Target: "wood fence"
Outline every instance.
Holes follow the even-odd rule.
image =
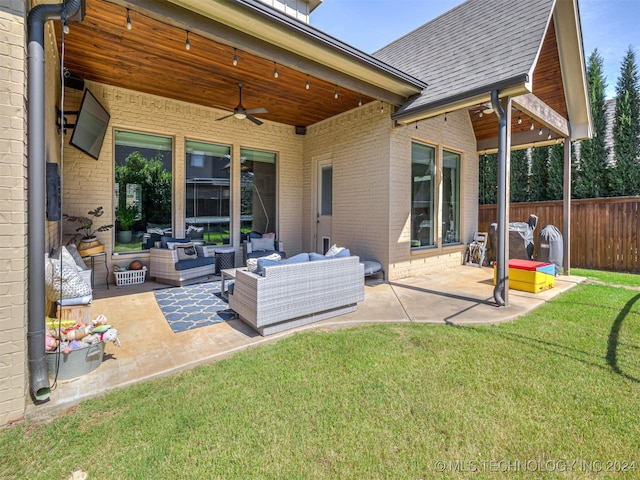
[[[571,205],[571,232],[570,259],[571,267],[623,272],[640,273],[640,197],[624,197],[572,200]],[[563,201],[547,201],[549,202],[512,203],[510,207],[510,222],[527,221],[531,213],[538,216],[538,225],[534,234],[537,247],[539,232],[547,225],[555,225],[563,234]],[[479,205],[478,231],[489,232],[489,225],[497,221],[497,205]]]

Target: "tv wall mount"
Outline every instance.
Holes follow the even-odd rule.
[[[59,134],[61,130],[65,131],[63,132],[66,136],[67,129],[74,129],[77,125],[74,123],[68,123],[66,115],[74,115],[77,122],[77,116],[79,115],[79,111],[65,111],[63,116],[61,111],[56,105],[56,124]],[[62,118],[62,124],[61,126],[61,116]]]

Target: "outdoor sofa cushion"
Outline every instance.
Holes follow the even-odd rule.
[[[187,270],[193,268],[205,266],[210,265],[215,265],[215,257],[196,257],[198,258],[191,259],[181,260],[175,263],[175,270]]]
[[[258,258],[258,265],[257,269],[255,273],[259,275],[263,275],[263,268],[269,266],[273,266],[286,265],[298,263],[304,263],[309,261],[309,253],[301,253],[287,259],[277,260],[271,260],[264,258]]]

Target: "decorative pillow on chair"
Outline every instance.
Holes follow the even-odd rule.
[[[271,251],[275,250],[275,242],[274,238],[266,238],[252,238],[251,241],[252,251]]]
[[[193,259],[197,258],[197,251],[195,245],[192,243],[175,243],[174,248],[177,252],[178,261],[182,260]]]

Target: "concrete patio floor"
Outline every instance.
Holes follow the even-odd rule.
[[[232,320],[175,334],[171,329],[156,302],[153,289],[168,287],[149,281],[143,284],[125,287],[99,286],[94,290],[94,300],[91,305],[91,318],[103,313],[118,331],[123,346],[119,348],[111,343],[106,345],[103,362],[96,370],[77,378],[58,382],[52,390],[50,401],[36,406],[30,401],[26,411],[26,419],[36,421],[46,420],[85,400],[115,389],[221,359],[241,350],[277,340],[301,331],[313,329],[328,329],[384,322],[407,322],[442,324],[493,324],[512,320],[526,313],[584,281],[583,277],[561,276],[556,278],[555,288],[535,294],[513,290],[509,291],[509,307],[497,307],[493,300],[493,269],[461,266],[420,277],[413,277],[387,283],[376,279],[366,279],[365,299],[355,312],[263,338],[240,320]]]

